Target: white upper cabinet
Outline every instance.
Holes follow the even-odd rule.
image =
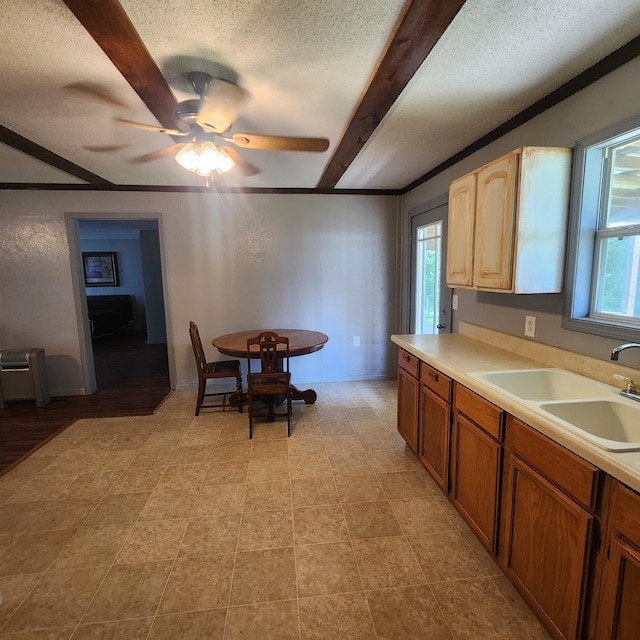
[[[447,284],[452,287],[514,293],[553,293],[562,291],[563,282],[572,152],[570,148],[522,147],[451,183],[449,197]]]

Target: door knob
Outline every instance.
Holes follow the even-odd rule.
[[[436,325],[436,327],[439,329],[444,329],[446,328],[446,324],[443,324],[441,323]]]

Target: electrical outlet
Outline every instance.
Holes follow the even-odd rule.
[[[536,329],[536,317],[527,315],[525,318],[525,326],[524,335],[527,337],[535,337]]]
[[[360,347],[360,338],[359,336],[355,336],[354,338],[353,336],[353,346],[356,347]]]
[[[454,310],[458,310],[458,296],[457,294],[453,294],[452,297],[452,309]]]

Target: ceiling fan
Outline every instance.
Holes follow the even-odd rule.
[[[258,168],[240,155],[235,147],[258,150],[324,152],[329,147],[329,139],[322,138],[274,136],[248,133],[231,133],[230,129],[242,104],[248,95],[246,91],[237,85],[199,71],[187,73],[187,78],[200,98],[179,102],[173,116],[178,128],[172,129],[116,118],[118,123],[186,139],[164,149],[140,156],[135,161],[146,162],[175,153],[176,161],[186,169],[207,178],[224,173],[235,166],[244,176],[254,175],[260,172]],[[102,149],[95,147],[91,150],[113,150],[106,147]]]

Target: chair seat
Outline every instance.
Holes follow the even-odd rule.
[[[238,372],[240,369],[240,360],[226,360],[222,361],[210,362],[205,365],[204,370],[204,374],[212,374],[221,373]]]

